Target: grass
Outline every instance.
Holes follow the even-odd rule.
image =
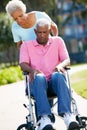
[[[83,71],[77,72],[75,73],[70,76],[71,84],[72,88],[76,91],[75,92],[84,98],[86,98],[87,100],[87,71],[85,70],[81,70]]]

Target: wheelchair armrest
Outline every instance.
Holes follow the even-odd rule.
[[[29,75],[29,72],[25,71],[23,71],[23,75]]]
[[[28,75],[29,73],[30,72],[24,71],[23,70],[23,75]],[[70,70],[70,67],[68,66],[64,68],[66,69],[64,70]]]
[[[64,68],[66,69],[64,70],[70,70],[70,67],[68,66]]]

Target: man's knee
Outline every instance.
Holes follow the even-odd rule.
[[[35,78],[35,82],[33,83],[37,84],[35,86],[37,87],[34,87],[40,90],[38,91],[44,91],[42,90],[47,88],[47,81],[45,75],[41,73],[40,73],[36,75]]]
[[[39,72],[36,76],[35,74],[35,79],[40,80],[46,80],[46,78],[44,74],[40,73]]]
[[[64,74],[60,72],[55,72],[52,74],[52,78],[58,78],[59,79],[64,78]]]

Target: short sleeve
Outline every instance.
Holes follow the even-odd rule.
[[[27,42],[25,42],[21,45],[20,50],[20,54],[19,63],[25,62],[29,64],[29,60],[30,62],[29,58],[29,54],[27,44]]]
[[[36,11],[36,16],[37,20],[41,18],[45,18],[49,20],[50,23],[52,21],[50,17],[44,12]]]
[[[13,23],[12,26],[12,33],[14,42],[16,43],[20,41],[21,41],[21,39],[19,35],[18,34],[18,29],[15,25],[15,23]]]
[[[50,17],[44,12],[43,13],[44,17],[48,19],[50,23],[52,21]]]
[[[69,58],[68,49],[67,51],[66,45],[64,41],[61,37],[58,37],[57,41],[58,39],[58,42],[59,46],[58,44],[59,48],[58,46],[59,55],[59,58],[61,62],[66,59]]]

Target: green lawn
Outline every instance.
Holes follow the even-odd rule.
[[[77,93],[83,97],[87,99],[87,70],[82,70],[84,71],[77,72],[75,73],[70,76],[71,84],[72,87],[75,91]]]

